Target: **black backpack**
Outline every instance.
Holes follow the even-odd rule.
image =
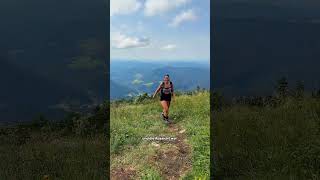
[[[161,91],[161,95],[163,93],[162,90],[164,88],[164,82],[162,80],[161,87],[162,88]],[[171,87],[172,88],[172,82],[170,80],[170,89]],[[171,90],[171,94],[172,93],[172,89]]]

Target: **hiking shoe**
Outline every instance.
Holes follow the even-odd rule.
[[[168,118],[165,120],[169,123],[172,123],[172,120]]]
[[[167,118],[166,118],[163,116],[162,118],[163,122],[167,124],[168,122]]]
[[[168,119],[163,119],[163,120],[165,124],[169,124],[170,122],[169,123]]]
[[[163,112],[161,113],[161,117],[164,121],[166,119]]]

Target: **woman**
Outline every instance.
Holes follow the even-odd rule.
[[[161,114],[166,123],[169,122],[169,106],[170,108],[171,97],[175,98],[174,97],[173,84],[170,80],[170,78],[168,74],[166,74],[163,79],[163,80],[158,87],[153,95],[153,99],[156,96],[159,91],[160,91],[160,102],[163,109],[163,111]]]

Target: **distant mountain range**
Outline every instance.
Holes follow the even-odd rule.
[[[50,120],[63,119],[65,111],[76,110],[101,102],[107,98],[107,73],[106,62],[108,55],[106,51],[108,43],[106,41],[109,30],[106,25],[107,19],[106,10],[106,1],[100,0],[84,1],[86,0],[60,2],[52,1],[45,2],[40,0],[31,0],[27,2],[18,1],[14,0],[10,1],[0,1],[1,22],[0,35],[0,80],[1,84],[0,93],[0,124],[6,122],[12,122],[29,121],[41,114]]]
[[[85,104],[96,104],[101,103],[106,97],[107,93],[106,88],[107,79],[106,71],[104,67],[95,68],[91,71],[83,69],[74,69],[68,66],[68,63],[63,63],[61,62],[53,64],[48,63],[46,64],[38,64],[39,69],[37,69],[1,59],[0,64],[1,69],[0,74],[0,80],[2,84],[0,91],[0,122],[15,121],[21,121],[30,120],[36,117],[40,114],[43,114],[51,119],[62,119],[65,109],[58,106],[62,104],[70,109],[76,109]]]
[[[137,95],[141,93],[145,93],[152,94],[158,86],[160,82],[165,74],[169,74],[172,82],[173,82],[176,90],[185,91],[195,89],[198,85],[199,87],[209,89],[210,85],[210,67],[209,63],[184,62],[182,61],[172,62],[160,61],[156,62],[122,61],[111,61],[111,65],[110,70],[111,72],[110,77],[111,81],[110,86],[111,93],[110,95],[111,99],[115,99],[128,97]]]

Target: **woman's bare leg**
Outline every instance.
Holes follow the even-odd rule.
[[[167,103],[168,110],[167,111],[167,118],[169,114],[170,102],[170,101],[166,101]]]
[[[162,109],[163,107],[163,112],[165,117],[168,117],[168,105],[166,101],[161,101]]]

